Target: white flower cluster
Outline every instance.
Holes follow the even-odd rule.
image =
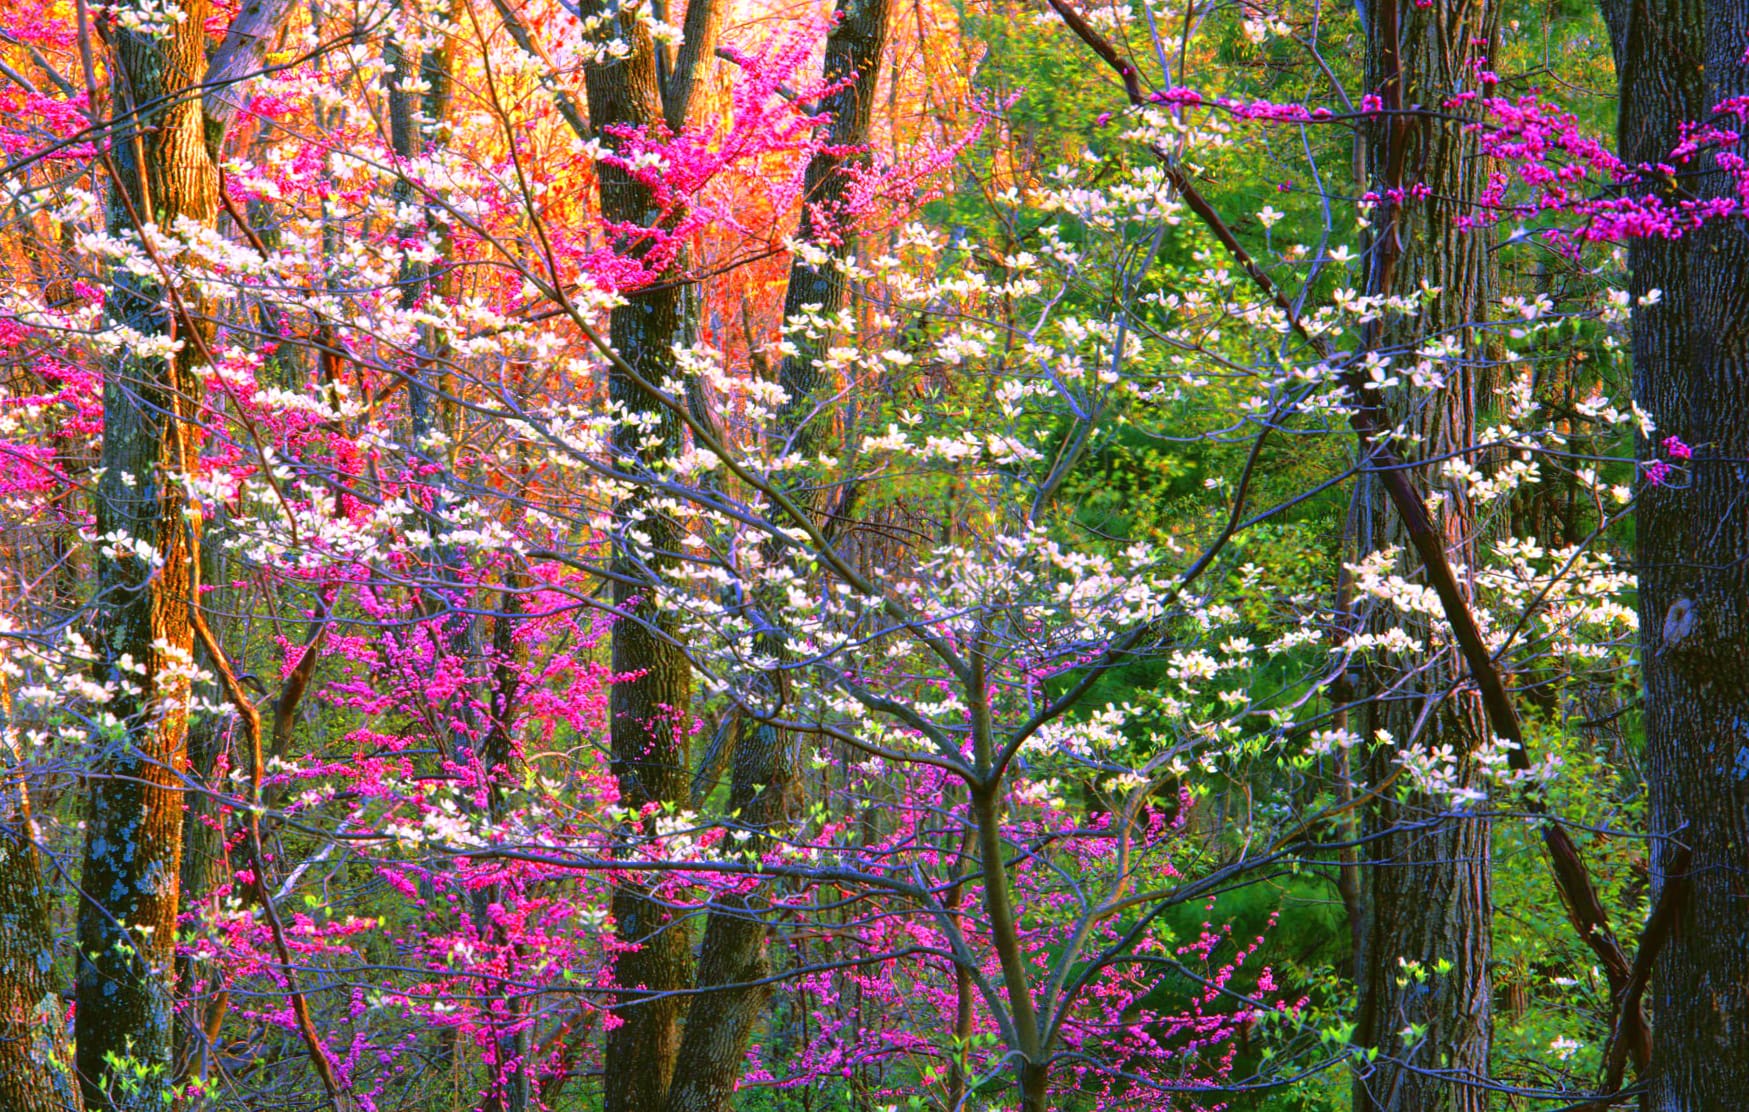
[[[188,20],[188,13],[177,0],[127,0],[127,2],[99,6],[95,9],[98,13],[111,19],[119,29],[151,38],[165,38],[175,33],[176,28]]]

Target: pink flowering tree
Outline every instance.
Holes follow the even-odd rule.
[[[435,1054],[484,1107],[550,1102],[595,1070],[625,1005],[662,996],[622,977],[628,944],[611,933],[613,893],[634,884],[680,925],[737,905],[765,925],[785,1006],[831,1028],[825,1045],[775,1060],[765,1035],[738,1081],[792,1088],[868,1068],[955,1102],[1016,1086],[1029,1107],[1060,1098],[1158,1104],[1181,1090],[1212,1104],[1235,1034],[1294,1006],[1212,918],[1202,938],[1180,938],[1155,919],[1217,887],[1195,873],[1190,793],[1161,789],[1189,750],[1171,731],[1132,737],[1117,711],[1082,725],[1076,671],[1164,651],[1186,583],[1172,561],[1138,548],[1115,561],[1052,533],[1050,498],[1015,478],[1037,451],[1006,429],[1033,416],[1027,379],[1003,381],[977,316],[1000,291],[940,274],[940,236],[900,220],[956,154],[952,146],[893,162],[829,141],[827,104],[852,78],[805,79],[819,26],[725,52],[733,87],[717,124],[621,127],[568,177],[533,179],[526,162],[563,120],[537,41],[507,45],[410,10],[335,43],[331,24],[285,24],[319,49],[255,77],[225,105],[251,146],[220,161],[223,227],[94,226],[97,194],[75,177],[36,216],[63,224],[90,266],[152,274],[203,297],[209,336],[131,330],[102,317],[104,290],[74,281],[59,298],[9,308],[7,350],[43,387],[9,396],[12,527],[44,527],[53,589],[31,592],[7,642],[37,779],[79,766],[80,737],[129,678],[84,679],[93,651],[66,617],[88,604],[76,574],[93,546],[111,560],[154,560],[130,535],[91,537],[89,512],[64,497],[109,429],[93,352],[187,357],[196,380],[173,484],[196,550],[186,751],[165,765],[185,799],[175,1044],[169,1060],[119,1057],[98,1099],[148,1099],[160,1089],[219,1104],[228,1083],[266,1092],[300,1082],[264,1068],[268,1047],[291,1047],[336,1105],[389,1106]],[[825,390],[798,410],[781,385],[727,364],[709,335],[674,351],[671,377],[641,384],[654,408],[603,405],[599,372],[642,374],[597,331],[621,303],[677,273],[705,275],[780,244],[800,209],[799,265],[893,306],[944,306],[950,325],[923,343],[1003,391],[988,424],[947,431],[948,396],[919,413],[860,407],[860,392],[895,389],[918,359],[893,326],[803,304],[764,348],[805,348]],[[666,711],[667,730],[732,746],[775,726],[799,771],[755,828],[701,759],[690,805],[651,801],[630,815],[606,755],[607,691],[639,679],[605,665],[604,638],[638,623],[682,643],[704,696]],[[385,132],[413,52],[453,55],[440,79],[481,98],[497,128],[453,129],[426,98],[421,144]],[[881,568],[880,520],[898,511],[874,490],[890,480],[915,485],[918,508],[963,490],[964,541],[912,546],[907,567]],[[1104,360],[1109,334],[1045,318],[1032,327],[1043,359]],[[655,208],[635,225],[596,215],[590,173],[632,180]],[[626,488],[684,527],[676,560],[652,560]],[[675,455],[627,451],[653,414],[684,427]],[[845,251],[856,235],[886,231],[900,255],[864,267]],[[114,16],[154,42],[183,19],[131,9]],[[1037,297],[1036,261],[1016,260],[1007,293]],[[831,199],[802,194],[810,172],[837,159]],[[869,528],[831,524],[860,496],[872,507]],[[637,608],[603,601],[602,574],[619,575]],[[829,493],[798,516],[793,474]],[[846,1028],[838,1000],[870,988],[856,1028]],[[846,957],[813,954],[828,935],[845,940]],[[1068,802],[1079,779],[1098,807]],[[103,146],[67,149],[93,166]]]
[[[986,96],[945,140],[876,107],[931,99],[882,63],[901,36],[884,5],[848,3],[772,31],[755,12],[695,1],[673,27],[660,7],[413,3],[314,13],[256,4],[228,22],[191,5],[136,4],[8,18],[4,129],[19,211],[0,333],[8,379],[0,428],[6,559],[20,586],[1,612],[8,766],[36,800],[27,867],[0,878],[33,912],[0,953],[50,953],[81,830],[69,789],[150,780],[181,838],[155,869],[170,921],[100,923],[159,1009],[154,1046],[110,1048],[85,1103],[219,1108],[319,1095],[331,1107],[620,1107],[711,1108],[825,1092],[884,1107],[1211,1109],[1348,1063],[1364,1079],[1415,1071],[1417,1013],[1357,1037],[1340,997],[1271,952],[1278,919],[1236,913],[1313,873],[1350,898],[1367,854],[1427,828],[1531,814],[1583,942],[1610,971],[1611,1048],[1635,1041],[1634,974],[1561,820],[1572,781],[1514,709],[1544,673],[1599,683],[1630,654],[1633,578],[1597,540],[1641,499],[1687,491],[1712,446],[1588,381],[1554,412],[1543,368],[1571,335],[1612,359],[1623,323],[1665,295],[1612,288],[1614,243],[1693,236],[1741,216],[1737,184],[1689,196],[1648,189],[1659,174],[1703,163],[1736,184],[1739,105],[1726,97],[1655,159],[1617,157],[1554,100],[1512,95],[1480,47],[1437,106],[1369,86],[1296,102],[1202,83],[1186,62],[1215,34],[1286,48],[1321,17],[1258,5],[1171,30],[1135,14],[1051,5],[1080,49],[1123,84],[1070,158],[991,192],[989,242],[933,219],[987,142],[1016,142],[1015,100]],[[1266,149],[1303,148],[1295,177],[1323,181],[1327,136],[1378,135],[1423,116],[1465,137],[1488,167],[1454,232],[1589,268],[1570,294],[1492,293],[1450,318],[1436,289],[1381,278],[1391,233],[1449,201],[1445,182],[1370,170],[1340,218],[1323,183],[1229,217],[1204,182]],[[122,215],[105,176],[127,134],[112,61],[78,18],[142,45],[219,46],[200,101],[212,211]],[[1360,475],[1406,531],[1336,553],[1330,585],[1270,552],[1280,521]],[[1163,473],[1197,452],[1213,465],[1178,523],[1092,510],[1098,468],[1141,442]],[[114,462],[142,366],[177,370],[162,443],[150,469]],[[7,986],[5,1022],[50,1047],[31,1071],[63,1086],[66,1021],[41,978]],[[1430,445],[1428,417],[1484,362],[1496,397],[1474,437]],[[1510,523],[1556,477],[1596,526],[1545,544]],[[1451,700],[1482,725],[1461,745],[1379,717],[1370,708]],[[163,630],[136,656],[86,619],[155,590]],[[150,478],[154,535],[100,526],[92,488],[118,505]],[[1438,993],[1447,971],[1410,959],[1382,967],[1404,1001]],[[1415,821],[1357,823],[1381,799],[1419,806]],[[178,740],[151,753],[117,741],[120,726]]]

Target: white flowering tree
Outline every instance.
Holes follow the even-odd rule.
[[[1668,446],[1659,471],[1615,457],[1653,418],[1611,389],[1626,321],[1662,295],[1613,289],[1622,261],[1606,255],[1552,291],[1380,276],[1381,243],[1441,185],[1365,167],[1357,200],[1326,181],[1339,128],[1367,128],[1403,106],[1200,92],[1186,60],[1223,34],[1237,49],[1287,49],[1321,18],[1270,5],[1210,18],[1051,4],[1051,49],[1120,78],[1049,156],[1025,148],[1022,102],[893,69],[882,57],[919,58],[939,42],[866,3],[775,31],[736,6],[362,5],[342,14],[247,5],[192,112],[206,14],[185,6],[115,9],[106,30],[148,59],[181,50],[161,93],[112,111],[106,134],[180,104],[182,155],[200,175],[186,212],[124,211],[179,194],[94,180],[113,147],[94,147],[71,178],[30,169],[0,340],[21,384],[7,396],[8,564],[22,586],[2,616],[8,766],[47,803],[29,838],[8,833],[0,954],[50,953],[69,849],[83,849],[77,1067],[87,1106],[256,1105],[319,1091],[331,1106],[719,1108],[828,1090],[865,1105],[1045,1109],[1219,1107],[1237,1091],[1330,1093],[1351,1065],[1363,1093],[1478,1102],[1498,1082],[1480,1051],[1415,1009],[1463,980],[1483,1020],[1493,986],[1484,957],[1457,973],[1407,931],[1367,939],[1389,866],[1432,876],[1448,831],[1482,831],[1515,848],[1540,836],[1577,933],[1565,949],[1559,1007],[1603,1003],[1589,1028],[1561,1028],[1543,1090],[1568,1096],[1643,1034],[1624,951],[1567,828],[1602,763],[1559,723],[1625,665],[1637,625],[1613,531],[1647,488],[1682,479],[1687,444]],[[1351,916],[1357,969],[1300,964],[1272,943],[1298,910],[1335,901]],[[6,1022],[64,1063],[45,976],[1,980]],[[939,135],[890,106],[954,98],[973,107]],[[1315,186],[1276,189],[1258,200],[1260,150]],[[1606,967],[1607,989],[1565,975],[1574,950]],[[85,827],[58,796],[76,776],[96,806]],[[62,1100],[65,1070],[37,1069],[31,1092]],[[1459,926],[1484,938],[1494,917],[1485,897]],[[1464,862],[1485,895],[1497,849]]]

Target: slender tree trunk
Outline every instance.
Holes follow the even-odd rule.
[[[1446,381],[1440,389],[1365,399],[1380,406],[1389,422],[1412,432],[1411,457],[1434,458],[1472,446],[1485,352],[1473,323],[1485,320],[1494,284],[1486,236],[1454,226],[1486,185],[1486,168],[1472,136],[1456,123],[1388,112],[1418,106],[1433,111],[1474,80],[1473,62],[1493,54],[1499,6],[1489,0],[1466,0],[1422,8],[1397,0],[1371,0],[1365,6],[1368,92],[1381,96],[1389,111],[1373,125],[1366,151],[1371,188],[1386,198],[1371,215],[1379,232],[1369,252],[1371,294],[1411,295],[1424,285],[1441,289],[1420,315],[1372,329],[1370,349],[1392,357],[1394,371],[1406,378],[1420,340],[1440,334],[1462,339],[1460,363],[1438,366]],[[1449,801],[1412,793],[1400,802],[1388,787],[1363,817],[1368,841],[1356,973],[1359,996],[1358,1040],[1379,1056],[1356,1077],[1354,1107],[1369,1112],[1472,1112],[1487,1107],[1487,1091],[1471,1083],[1488,1077],[1491,1034],[1490,830],[1486,820],[1452,814]],[[1479,697],[1472,688],[1442,697],[1466,672],[1454,647],[1418,664],[1416,676],[1378,693],[1369,724],[1389,731],[1396,743],[1370,750],[1367,778],[1375,789],[1399,770],[1393,759],[1399,745],[1428,751],[1447,745],[1466,755],[1488,736]],[[1448,490],[1438,519],[1453,563],[1474,569],[1478,520],[1462,491]],[[1373,486],[1360,552],[1408,544],[1382,491]],[[1431,198],[1393,203],[1387,190],[1430,186]],[[1409,623],[1388,608],[1374,619],[1380,627]],[[1394,570],[1411,575],[1415,556],[1406,551]],[[1459,776],[1467,784],[1477,774],[1472,762],[1462,759]],[[1425,640],[1432,629],[1411,630]]]
[[[745,1067],[746,1049],[772,989],[757,982],[768,976],[766,902],[756,895],[719,898],[710,910],[698,968],[698,985],[712,990],[692,1003],[667,1104],[668,1112],[723,1112]],[[819,235],[814,214],[833,212],[845,194],[846,151],[867,145],[887,21],[888,0],[840,0],[837,23],[827,42],[823,73],[827,81],[854,78],[819,107],[832,115],[831,148],[814,156],[806,171],[807,200],[799,231],[803,240]],[[769,844],[769,832],[791,814],[796,778],[796,739],[771,725],[742,714],[734,752],[729,807],[753,834],[743,848],[761,854]],[[792,451],[805,458],[815,455],[829,425],[812,411],[827,384],[818,368],[822,341],[806,341],[780,368],[780,383],[789,395],[774,435],[792,441]],[[836,314],[847,297],[842,273],[831,267],[816,268],[799,259],[792,264],[785,304],[786,317],[813,304],[824,317]],[[784,706],[787,686],[781,665],[762,676],[754,698],[768,708]],[[779,638],[769,637],[761,648],[782,662],[787,654]],[[782,552],[773,549],[767,559],[782,560]],[[813,500],[803,491],[797,493],[804,505]],[[778,600],[760,600],[775,608]]]
[[[946,1106],[951,1112],[962,1107],[973,1077],[968,1069],[975,1015],[976,990],[970,970],[958,960],[952,962],[956,1002],[952,1061],[948,1080]],[[961,840],[953,871],[954,883],[943,898],[943,909],[951,916],[957,916],[965,898],[966,878],[972,839],[969,831]]]
[[[392,149],[398,158],[409,162],[447,134],[446,116],[452,96],[455,44],[446,36],[438,46],[413,55],[399,39],[391,38],[385,51],[386,75]],[[434,435],[445,439],[443,459],[451,458],[448,442],[456,434],[455,404],[442,395],[455,384],[445,368],[450,351],[433,328],[423,326],[408,372],[408,398],[415,454],[425,458],[430,450],[427,440]],[[398,277],[401,308],[413,311],[431,298],[448,295],[452,283],[445,222],[433,206],[426,205],[423,226],[405,226],[400,233],[407,238],[435,231],[446,239],[435,266],[409,258],[404,260]],[[403,175],[394,185],[394,198],[405,210],[422,202],[411,181]],[[405,85],[416,72],[426,86],[418,99]],[[452,477],[447,467],[439,476],[439,487],[448,486]],[[453,5],[448,17],[453,22],[459,13]],[[453,578],[447,565],[443,570],[445,579]],[[416,106],[422,119],[415,117]]]
[[[455,470],[455,447],[460,428],[449,344],[437,329],[423,326],[406,370],[410,429],[415,457],[438,466],[433,475],[428,564],[430,580],[423,593],[435,653],[447,652],[473,665],[482,660],[479,624],[469,611],[474,603],[461,556],[450,541],[444,513],[462,499]],[[489,814],[494,823],[504,819],[503,777],[515,778],[511,725],[516,683],[513,632],[519,616],[514,572],[501,595],[501,608],[494,621],[494,648],[499,660],[490,680],[494,692],[492,713],[483,720],[465,691],[435,710],[439,748],[449,760],[471,765],[491,782],[487,789]],[[393,38],[385,51],[391,145],[398,158],[409,162],[447,139],[454,82],[455,42],[446,34],[437,45],[416,55]],[[514,990],[499,986],[491,1010],[497,1025],[480,1105],[482,1112],[525,1112],[531,1097],[529,1034]],[[404,259],[399,275],[401,308],[411,311],[454,292],[448,228],[437,205],[426,203],[423,226],[405,226],[403,236],[435,234],[438,245],[435,265]],[[469,918],[476,936],[501,947],[506,939],[489,911],[505,895],[500,884],[490,884],[469,893]],[[394,195],[404,212],[422,201],[412,182],[404,176],[395,181]],[[424,92],[417,102],[403,82],[416,71],[424,81]],[[459,0],[451,0],[447,19],[454,24],[463,16]]]
[[[684,807],[689,799],[688,722],[692,674],[672,619],[652,597],[673,568],[681,530],[670,514],[652,511],[648,492],[640,487],[614,506],[613,603],[626,615],[612,627],[613,672],[626,678],[614,684],[610,698],[610,754],[623,805],[633,816],[666,803]],[[690,986],[692,955],[686,923],[646,889],[629,883],[616,888],[611,905],[618,942],[630,947],[615,958],[615,981],[623,991],[612,1012],[618,1023],[605,1037],[605,1112],[651,1112],[664,1106],[679,1046],[682,997],[667,994]],[[654,46],[647,26],[626,14],[612,20],[612,33],[632,45],[628,57],[588,69],[586,87],[590,123],[606,143],[610,126],[657,127],[664,119]],[[657,384],[671,376],[673,346],[686,337],[681,283],[664,282],[629,295],[626,303],[611,312],[610,341],[615,351],[646,383]],[[641,471],[682,450],[681,421],[631,376],[614,367],[609,374],[609,399],[625,413],[648,421],[642,429],[622,423],[613,434],[617,465],[633,472]],[[647,190],[621,169],[599,165],[601,208],[606,220],[647,226],[655,217]],[[629,821],[644,833],[652,832],[654,815]]]
[[[1675,435],[1694,450],[1681,475],[1658,486],[1641,479],[1636,536],[1654,906],[1668,885],[1679,844],[1694,851],[1685,891],[1676,905],[1676,924],[1653,967],[1650,1000],[1655,1033],[1644,1106],[1652,1112],[1721,1112],[1742,1107],[1749,1090],[1749,464],[1749,254],[1741,216],[1730,216],[1676,239],[1642,238],[1630,246],[1635,399],[1658,426],[1639,446],[1641,459],[1669,458],[1660,441]],[[1742,45],[1749,40],[1749,5],[1695,0],[1606,2],[1620,79],[1620,152],[1629,165],[1669,163],[1683,124],[1713,118],[1712,106],[1749,92]],[[1654,175],[1635,192],[1666,202],[1734,196],[1733,180],[1716,170],[1711,148],[1676,165],[1674,176]]]
[[[120,685],[120,693],[104,708],[114,724],[98,732],[91,786],[79,920],[77,1061],[87,1106],[158,1111],[166,1105],[172,1078],[174,954],[182,840],[182,794],[192,641],[188,531],[178,474],[193,462],[190,428],[199,383],[190,368],[203,358],[202,323],[190,290],[168,291],[161,280],[118,268],[112,275],[109,316],[143,336],[180,340],[176,356],[120,354],[105,367],[104,424],[96,519],[98,536],[118,534],[150,546],[149,557],[108,544],[100,549],[94,634],[97,678]],[[108,217],[111,233],[122,234],[149,223],[172,235],[179,219],[211,227],[217,210],[217,172],[206,145],[200,100],[190,92],[205,72],[205,0],[183,0],[184,20],[162,35],[113,28],[112,99],[119,128],[109,155],[115,174]]]
[[[1009,1048],[1022,1112],[1047,1112],[1048,1073],[1026,956],[1021,943],[1017,913],[1012,901],[1012,888],[1008,877],[997,785],[976,785],[971,788],[972,815],[976,833],[976,864],[982,875],[982,889],[990,926],[991,947],[996,953],[1017,1044]],[[981,773],[989,768],[988,745],[978,762]]]
[[[516,784],[518,755],[513,733],[521,687],[515,636],[522,610],[519,591],[530,587],[527,576],[514,570],[507,574],[493,626],[493,657],[491,717],[478,751],[478,764],[488,780],[488,812],[494,824],[503,823],[507,813],[506,786]],[[532,1094],[530,1053],[532,1041],[523,1006],[512,987],[500,991],[495,1036],[494,1073],[481,1106],[482,1112],[524,1112],[529,1106]],[[474,891],[472,908],[477,931],[497,947],[507,947],[508,940],[502,927],[491,920],[490,906],[503,900],[503,887],[493,884]],[[510,973],[519,968],[521,960],[504,963]],[[524,948],[517,945],[514,952],[520,960]]]
[[[430,481],[428,581],[421,593],[436,655],[447,652],[471,664],[481,659],[478,625],[469,612],[470,596],[462,558],[451,541],[447,512],[462,500],[455,471],[454,440],[458,432],[454,377],[446,371],[451,352],[437,329],[422,325],[412,351],[404,354],[410,430],[415,458],[434,467]],[[414,56],[399,39],[391,38],[385,50],[391,142],[396,157],[406,163],[424,154],[431,142],[444,134],[453,78],[454,48],[447,36],[439,46]],[[441,245],[435,265],[404,258],[398,276],[401,309],[411,312],[451,293],[452,283],[446,226],[433,205],[426,205],[423,223],[403,225],[399,234],[408,238],[438,232]],[[487,726],[472,709],[472,699],[464,694],[436,709],[437,746],[447,759],[466,763]],[[393,191],[401,210],[410,212],[421,200],[410,178],[400,176]],[[416,72],[426,84],[418,102],[404,84]],[[455,721],[467,726],[452,730]]]
[[[226,876],[226,854],[217,795],[225,787],[214,779],[233,719],[232,713],[207,711],[188,727],[187,772],[192,790],[184,796],[183,849],[179,881],[182,903],[185,908],[204,900]],[[212,1049],[208,1044],[211,1026],[224,1014],[223,990],[219,985],[206,983],[210,964],[187,953],[178,957],[178,999],[187,1004],[178,1027],[178,1077],[206,1079]],[[209,607],[227,594],[223,546],[209,531],[201,546],[200,584],[214,586],[201,601]],[[208,626],[222,642],[224,623],[209,615]],[[200,654],[202,666],[210,669],[213,663]]]
[[[0,1107],[10,1112],[75,1112],[83,1106],[66,1037],[65,1005],[56,987],[51,891],[44,877],[29,804],[28,777],[11,720],[11,701],[6,677],[0,673],[0,824]]]

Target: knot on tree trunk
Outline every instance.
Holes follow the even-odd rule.
[[[1697,686],[1719,689],[1721,694],[1740,693],[1740,661],[1749,650],[1749,632],[1740,614],[1743,601],[1733,593],[1717,589],[1708,589],[1679,597],[1666,611],[1659,637],[1658,654]]]

